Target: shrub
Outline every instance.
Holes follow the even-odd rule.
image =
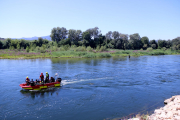
[[[99,45],[96,47],[96,51],[99,51],[100,50],[100,46]]]
[[[94,49],[89,46],[87,48],[88,53],[89,52],[92,52],[93,50]]]
[[[99,49],[100,52],[105,51],[107,50],[106,46],[101,46],[100,51]]]
[[[156,49],[157,48],[156,44],[153,44],[150,46],[154,49]]]
[[[26,49],[26,52],[29,52],[29,47],[27,45]]]
[[[100,53],[98,57],[111,57],[111,54],[107,53],[101,53],[101,55]]]
[[[86,51],[86,48],[84,46],[80,46],[76,48],[76,51]]]
[[[60,51],[67,51],[63,48],[65,47],[60,47]]]
[[[45,53],[46,51],[46,49],[42,47],[40,47],[40,51],[41,53]]]
[[[165,47],[164,47],[162,48],[164,52],[167,48]]]
[[[35,49],[36,52],[40,52],[40,47],[38,45]]]
[[[63,47],[66,52],[69,48],[70,47],[69,44],[68,45],[64,45]]]
[[[123,54],[129,54],[131,52],[129,51],[122,51]]]
[[[82,57],[91,58],[95,58],[96,56],[97,55],[93,53],[89,53],[85,55]]]
[[[153,48],[149,47],[151,48],[147,48],[147,51],[153,51]]]

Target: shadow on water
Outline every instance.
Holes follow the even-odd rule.
[[[59,88],[61,87],[57,87],[55,88],[51,88],[43,90],[37,91],[32,91],[22,90],[24,89],[20,90],[20,91],[23,96],[28,97],[32,97],[30,98],[35,99],[37,97],[43,98],[47,96],[51,96],[55,94],[59,94],[57,93],[61,90]]]

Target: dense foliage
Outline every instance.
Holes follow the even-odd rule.
[[[63,50],[67,50],[69,47],[74,46],[78,47],[81,46],[85,47],[92,51],[94,49],[103,50],[101,51],[108,49],[106,48],[115,49],[121,49],[125,50],[129,49],[136,50],[142,49],[146,50],[147,48],[156,49],[163,49],[180,50],[180,37],[170,40],[151,40],[147,37],[146,36],[142,37],[137,33],[129,35],[120,33],[117,31],[109,31],[106,35],[102,35],[101,32],[98,27],[87,29],[87,30],[83,32],[80,30],[76,30],[72,29],[68,30],[66,28],[62,27],[62,28],[58,27],[57,28],[53,28],[51,31],[51,37],[52,41],[49,41],[45,39],[39,38],[36,40],[31,41],[29,40],[22,40],[24,39],[19,40],[15,39],[15,40],[9,38],[5,40],[0,40],[0,49],[9,49],[13,50],[14,49],[21,50],[26,49],[27,52],[32,51],[37,51],[42,53],[46,51],[48,49],[57,50],[57,48],[63,47]]]

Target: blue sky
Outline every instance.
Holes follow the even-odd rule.
[[[121,33],[129,34],[139,33],[141,37],[145,36],[149,37],[150,40],[155,39],[172,39],[180,36],[180,0],[0,0],[0,37],[5,38],[17,38],[26,37],[43,36],[50,35],[51,29],[54,27],[64,27],[68,29],[79,29],[83,31],[87,30],[88,28],[99,27],[99,28],[104,36],[108,31],[118,31]]]

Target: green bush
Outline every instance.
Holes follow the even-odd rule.
[[[95,58],[96,56],[97,55],[93,53],[89,53],[85,55],[82,57],[89,58]]]
[[[96,48],[96,52],[98,52],[100,50],[100,46],[98,45]]]
[[[93,50],[94,49],[89,46],[87,48],[88,53],[89,52],[92,52]]]
[[[69,44],[68,45],[64,45],[63,47],[65,51],[69,50],[70,47]]]
[[[27,45],[26,49],[26,52],[29,52],[29,47]]]
[[[76,51],[86,51],[86,47],[82,46],[80,46],[76,48]]]
[[[148,49],[147,47],[147,51],[151,51],[149,52],[153,51],[153,48],[149,47]]]
[[[123,54],[130,54],[130,51],[122,51]]]
[[[164,47],[162,48],[164,52],[167,48],[165,47]]]
[[[111,57],[111,54],[107,53],[101,53],[101,55],[100,53],[98,57]]]
[[[60,47],[60,49],[59,47],[60,51],[67,51],[63,48],[65,47]]]
[[[40,51],[41,53],[45,53],[46,51],[46,49],[42,47],[40,47]]]
[[[100,50],[98,51],[102,52],[107,50],[106,46],[101,46]]]

